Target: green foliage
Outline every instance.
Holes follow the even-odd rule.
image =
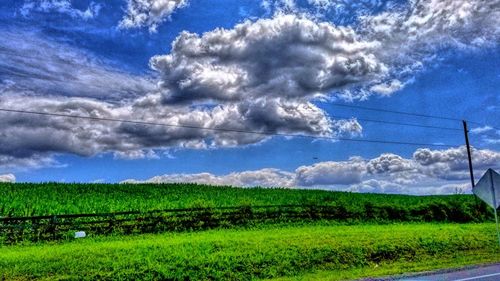
[[[0,247],[0,272],[4,273],[6,279],[36,279],[57,280],[61,279],[98,280],[249,280],[290,276],[298,276],[320,270],[354,271],[369,272],[380,265],[402,262],[416,263],[431,260],[449,261],[461,257],[477,255],[488,256],[490,260],[500,260],[497,250],[494,224],[407,224],[338,226],[323,222],[309,225],[267,226],[256,229],[223,229],[199,232],[154,234],[137,236],[120,236],[89,238],[64,243],[24,245]]]
[[[287,205],[322,206],[333,206],[337,208],[339,218],[350,219],[399,220],[403,221],[424,218],[430,221],[482,221],[489,218],[490,214],[483,204],[477,204],[472,195],[426,196],[416,196],[377,194],[361,194],[357,193],[275,188],[241,188],[188,184],[79,184],[45,183],[40,184],[26,183],[0,183],[0,216],[23,216],[64,214],[103,213],[126,211],[143,211],[197,207],[208,208],[243,206]],[[314,217],[314,206],[309,213]]]
[[[41,215],[49,215],[49,219],[0,221],[0,244],[13,244],[25,241],[38,241],[68,239],[67,233],[81,229],[92,235],[155,233],[166,231],[192,231],[223,227],[248,226],[261,224],[291,222],[308,222],[326,220],[347,223],[430,222],[482,222],[492,218],[492,214],[484,204],[480,204],[470,195],[432,196],[413,196],[378,194],[366,194],[313,190],[246,188],[221,187],[191,184],[165,184],[161,185],[147,184],[140,185],[130,184],[59,184],[55,183],[35,184],[0,184],[0,216],[11,217]],[[114,212],[138,210],[139,214],[119,215],[107,215],[103,217],[64,218],[59,215],[68,214],[89,214]],[[148,210],[181,209],[181,211],[170,213],[149,213]]]

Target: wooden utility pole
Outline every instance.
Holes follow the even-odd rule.
[[[471,151],[468,134],[469,130],[468,132],[467,122],[464,120],[463,119],[463,124],[465,139],[467,150],[468,156],[468,160],[470,176],[472,187],[473,188],[475,187],[475,183],[473,171],[472,160],[471,155]]]

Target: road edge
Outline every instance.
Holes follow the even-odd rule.
[[[443,274],[461,271],[464,270],[468,270],[497,265],[500,265],[500,262],[492,262],[490,263],[484,263],[453,268],[445,269],[441,269],[430,271],[417,272],[413,273],[408,273],[397,275],[381,277],[356,279],[355,281],[389,281],[398,280],[404,278],[421,277],[438,274]]]

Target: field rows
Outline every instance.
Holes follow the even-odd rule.
[[[323,205],[344,206],[348,211],[361,213],[365,211],[366,206],[385,206],[400,210],[437,205],[445,205],[468,212],[471,207],[477,208],[477,203],[471,195],[431,196],[414,196],[379,194],[365,194],[316,190],[283,189],[279,188],[240,188],[187,184],[71,184],[49,183],[41,184],[19,183],[14,184],[0,183],[0,216],[27,216],[65,214],[100,213],[127,211],[144,211],[168,209],[204,207],[202,208],[275,205]],[[483,205],[479,205],[482,213],[487,209]],[[473,214],[475,218],[479,214]]]

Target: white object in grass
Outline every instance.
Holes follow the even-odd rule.
[[[86,233],[83,231],[77,231],[79,232],[75,232],[75,238],[82,238],[86,237]]]

